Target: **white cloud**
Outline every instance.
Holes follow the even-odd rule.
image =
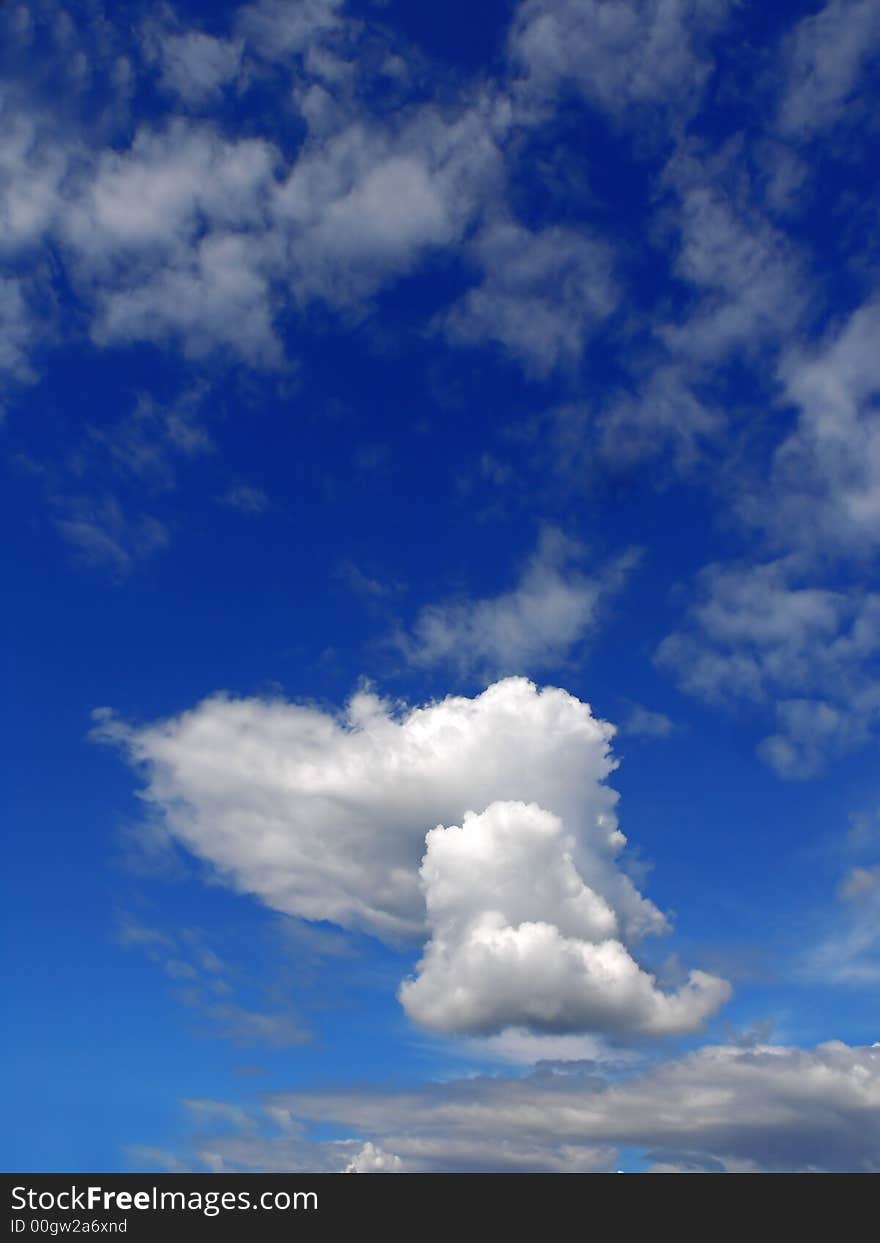
[[[53,222],[59,207],[62,181],[76,153],[76,144],[69,150],[52,135],[51,121],[36,108],[25,108],[14,96],[0,95],[0,182],[3,192],[0,196],[0,254],[9,255],[32,246]]]
[[[241,41],[216,38],[199,31],[190,31],[185,33],[160,36],[158,50],[161,67],[161,86],[176,94],[188,104],[199,104],[216,98],[222,88],[236,76],[240,67],[243,45]]]
[[[291,5],[284,0],[258,0],[240,10],[237,19],[237,27],[259,54],[269,59],[285,60],[308,49],[321,37],[339,31],[345,20],[341,14],[345,0],[298,0],[297,5]]]
[[[731,694],[759,700],[778,687],[807,689],[816,685],[816,653],[826,651],[843,624],[849,602],[843,594],[825,589],[796,585],[796,567],[784,559],[755,565],[710,565],[698,574],[698,596],[690,611],[694,629],[665,638],[657,652],[659,663],[676,671],[685,690],[716,702]]]
[[[179,717],[135,731],[112,726],[134,762],[145,765],[148,800],[162,810],[170,829],[195,853],[215,864],[238,887],[254,893],[275,909],[392,936],[417,936],[425,925],[418,873],[427,828],[459,820],[465,811],[504,797],[534,800],[574,816],[585,834],[598,834],[612,850],[620,841],[613,814],[616,795],[601,783],[613,765],[607,751],[612,729],[591,716],[589,708],[561,690],[538,691],[525,679],[507,679],[472,700],[453,696],[424,708],[401,713],[366,690],[354,696],[342,717],[282,701],[214,697]]]
[[[132,341],[180,341],[187,356],[198,358],[216,351],[221,345],[255,363],[270,367],[280,365],[284,354],[273,325],[273,302],[264,249],[250,236],[236,233],[215,233],[205,238],[177,265],[162,268],[127,288],[99,294],[99,310],[92,328],[94,340],[100,345]]]
[[[95,268],[113,271],[124,259],[152,260],[174,254],[183,243],[189,244],[205,232],[205,224],[219,228],[254,226],[261,221],[277,155],[272,145],[261,139],[229,140],[211,124],[175,118],[163,128],[140,127],[128,149],[103,151],[64,223],[64,235],[79,261]]]
[[[509,49],[513,62],[525,74],[519,90],[525,98],[549,99],[571,85],[612,114],[624,119],[633,105],[652,103],[687,104],[694,101],[712,65],[699,44],[721,24],[730,6],[727,0],[647,0],[646,4],[625,0],[522,0],[516,11],[510,33]]]
[[[31,362],[31,349],[38,335],[35,316],[28,306],[23,283],[19,278],[0,278],[0,375],[20,383],[30,383],[36,378]]]
[[[619,938],[625,934],[612,903],[615,896],[605,868],[593,869],[581,850],[582,865],[595,889],[586,883],[574,860],[578,848],[557,817],[534,804],[498,802],[479,814],[466,815],[461,826],[434,828],[427,836],[427,849],[421,870],[431,936],[415,978],[402,984],[400,998],[409,1016],[435,1031],[489,1034],[520,1023],[538,1031],[629,1031],[658,1035],[693,1030],[731,995],[727,982],[693,971],[687,985],[672,995],[660,991],[651,975],[641,970]]]
[[[727,421],[719,410],[708,405],[692,388],[687,367],[669,357],[650,369],[642,381],[641,375],[630,385],[631,391],[618,396],[598,417],[599,443],[604,457],[615,463],[630,464],[656,455],[667,448],[671,451],[677,471],[684,473],[702,456],[707,446],[720,442]],[[562,418],[570,417],[567,411]]]
[[[480,206],[495,194],[503,172],[493,132],[499,124],[492,100],[478,98],[447,111],[429,105],[410,107],[391,120],[376,120],[343,104],[329,120],[304,115],[310,129],[301,148],[289,163],[267,139],[231,139],[208,121],[175,117],[162,128],[140,127],[128,147],[102,150],[81,165],[58,202],[47,193],[39,225],[58,234],[71,279],[92,310],[92,337],[100,345],[136,340],[177,341],[191,357],[204,355],[221,346],[257,365],[276,366],[282,357],[273,320],[284,302],[304,307],[316,299],[350,313],[389,281],[411,270],[431,249],[456,243]]]
[[[615,794],[604,782],[614,765],[608,750],[612,728],[593,717],[588,706],[558,688],[539,690],[523,678],[509,678],[473,698],[450,697],[421,709],[395,711],[368,691],[354,696],[343,717],[279,701],[212,699],[172,720],[134,730],[101,713],[98,734],[121,745],[147,778],[143,798],[161,813],[170,832],[229,883],[285,913],[364,930],[388,939],[423,936],[427,924],[433,939],[425,954],[433,972],[401,992],[415,1018],[446,1029],[497,1030],[507,1026],[664,1031],[693,1026],[726,996],[726,985],[697,973],[679,994],[663,995],[621,943],[667,929],[665,917],[638,890],[616,862],[625,842],[614,817]],[[419,871],[428,828],[464,822],[469,841],[486,844],[485,872],[461,892],[461,910],[444,892],[444,875],[434,867],[438,856],[457,867],[448,845],[463,830],[439,828],[429,835],[420,890]],[[502,991],[489,1019],[456,1009],[446,986],[478,987],[467,938],[484,934]],[[498,971],[508,942],[525,950],[527,960],[506,984]],[[543,1011],[530,1000],[538,964],[554,964]],[[538,804],[505,829],[497,803]],[[449,928],[460,941],[451,969],[441,939]]]
[[[809,778],[824,770],[829,760],[869,740],[873,726],[880,717],[880,682],[862,673],[863,684],[848,701],[842,693],[842,687],[829,688],[828,695],[837,694],[837,702],[816,698],[783,698],[776,702],[777,732],[762,740],[758,747],[758,754],[783,777],[798,779]],[[859,669],[844,672],[859,678]]]
[[[728,409],[741,399],[726,401],[721,366],[732,359],[753,367],[763,353],[776,354],[799,324],[806,304],[805,284],[797,249],[756,204],[759,196],[742,171],[743,153],[738,139],[709,156],[692,146],[683,147],[669,162],[661,180],[675,194],[675,204],[661,211],[656,221],[662,237],[669,235],[672,263],[671,274],[680,281],[684,295],[671,315],[668,302],[660,314],[643,319],[651,340],[632,357],[632,381],[597,413],[602,453],[615,462],[630,463],[670,450],[677,472],[688,471],[722,443],[731,421]]]
[[[732,698],[773,703],[778,731],[761,742],[758,753],[783,776],[798,778],[815,775],[831,757],[866,739],[880,714],[880,681],[869,672],[880,649],[880,595],[859,590],[834,590],[810,584],[810,574],[795,557],[750,565],[708,566],[698,575],[698,598],[691,608],[687,626],[663,639],[655,655],[660,666],[674,672],[684,691],[718,704]]]
[[[808,137],[838,120],[853,103],[863,71],[880,48],[880,11],[873,0],[831,0],[822,10],[803,19],[788,39],[785,88],[778,120],[781,129],[794,137]]]
[[[386,1152],[371,1143],[367,1142],[354,1156],[345,1168],[344,1173],[400,1173],[402,1169],[402,1164],[398,1156]]]
[[[556,225],[535,232],[511,221],[496,220],[483,230],[471,248],[472,256],[485,272],[484,280],[453,307],[445,318],[446,333],[453,342],[471,345],[492,341],[499,343],[534,373],[545,374],[560,364],[576,365],[593,330],[616,309],[619,294],[612,276],[610,248],[574,228]]]
[[[514,588],[495,597],[473,600],[456,600],[425,606],[417,617],[411,634],[398,640],[409,661],[418,666],[447,665],[463,673],[474,671],[485,674],[539,671],[563,663],[596,627],[601,607],[621,586],[636,557],[628,552],[590,578],[576,567],[583,554],[582,548],[553,527],[546,529]]]
[[[498,1033],[484,1038],[476,1038],[463,1042],[463,1055],[484,1063],[488,1060],[526,1066],[541,1062],[589,1062],[624,1064],[631,1055],[621,1050],[610,1050],[601,1037],[576,1033],[551,1034],[534,1032],[522,1027],[509,1027]]]
[[[63,218],[62,239],[72,275],[93,307],[92,335],[100,345],[122,341],[179,339],[189,354],[204,354],[223,344],[253,360],[274,366],[281,352],[273,330],[272,263],[274,240],[266,228],[266,213],[278,154],[262,139],[226,140],[209,124],[176,120],[164,130],[140,129],[128,150],[101,153],[95,168],[77,186]]]
[[[803,778],[819,772],[830,758],[867,741],[880,719],[880,637],[880,595],[867,589],[863,568],[880,543],[880,420],[877,403],[880,380],[876,342],[880,333],[880,302],[866,302],[813,346],[787,346],[778,362],[779,398],[791,410],[790,429],[772,451],[766,482],[758,485],[750,472],[734,483],[735,513],[747,531],[759,534],[769,559],[752,563],[707,566],[700,574],[688,624],[662,642],[658,650],[659,664],[675,672],[684,690],[717,703],[732,696],[773,703],[777,729],[759,745],[760,756],[784,777]],[[777,282],[780,295],[786,284],[780,267]]]
[[[880,546],[880,408],[876,397],[880,389],[880,360],[876,346],[880,328],[880,301],[875,299],[860,307],[819,347],[791,349],[781,362],[780,373],[785,398],[798,412],[796,427],[776,449],[769,490],[763,496],[742,499],[741,508],[746,519],[764,525],[775,542],[799,548],[805,553],[826,551],[860,556]]]
[[[680,323],[671,322],[660,328],[660,335],[671,349],[696,364],[709,364],[737,349],[748,355],[761,343],[780,341],[796,323],[805,302],[794,245],[758,211],[738,202],[732,190],[725,192],[723,181],[731,155],[722,154],[720,159],[706,162],[682,156],[673,160],[667,174],[680,195],[680,206],[676,221],[680,234],[680,245],[675,258],[675,273],[692,287],[699,298]]]
[[[431,105],[404,111],[402,119],[384,127],[347,114],[333,120],[329,135],[318,124],[276,195],[272,212],[278,227],[290,240],[287,258],[291,294],[302,304],[315,297],[341,308],[357,304],[392,278],[408,272],[430,249],[457,243],[478,209],[496,193],[502,177],[501,156],[495,141],[496,129],[504,126],[491,99],[479,97],[447,112]]]
[[[675,723],[664,713],[651,710],[639,704],[633,704],[629,712],[620,727],[620,734],[628,736],[647,738],[665,738],[670,736],[676,729]]]

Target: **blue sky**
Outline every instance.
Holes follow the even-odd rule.
[[[0,353],[8,631],[5,917],[9,1014],[2,1166],[10,1170],[877,1170],[880,1160],[880,807],[876,766],[880,711],[880,395],[876,133],[880,10],[868,0],[766,6],[725,0],[528,0],[472,6],[309,0],[233,5],[46,3],[0,9]]]

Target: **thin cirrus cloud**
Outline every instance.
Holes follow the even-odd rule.
[[[276,911],[366,931],[392,942],[429,938],[415,976],[401,985],[401,1003],[415,1021],[432,1030],[486,1035],[512,1026],[550,1032],[587,1031],[666,1034],[697,1029],[730,996],[727,982],[696,970],[679,990],[669,993],[635,961],[630,948],[646,935],[668,930],[668,920],[635,886],[617,861],[625,843],[614,813],[616,795],[604,781],[615,766],[608,749],[613,730],[569,693],[509,677],[472,699],[453,697],[410,711],[395,710],[367,691],[353,697],[343,717],[281,701],[210,699],[176,719],[135,730],[101,713],[97,736],[117,744],[146,777],[143,797],[161,814],[171,834],[236,889],[253,894]]]

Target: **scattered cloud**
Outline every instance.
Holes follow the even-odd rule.
[[[258,516],[266,512],[270,504],[268,496],[264,490],[252,485],[240,483],[229,487],[222,498],[222,503],[226,506],[248,516]]]
[[[509,43],[510,56],[523,75],[518,88],[526,100],[541,102],[573,88],[618,119],[625,120],[634,105],[674,105],[685,109],[694,103],[711,68],[711,60],[701,45],[723,22],[730,7],[728,0],[651,0],[641,5],[629,0],[522,0],[514,14]]]
[[[162,33],[157,36],[155,54],[160,66],[160,84],[166,90],[178,96],[188,105],[198,105],[217,100],[222,90],[235,79],[241,68],[243,40],[217,38],[200,31],[189,31],[184,33]]]
[[[797,548],[805,556],[833,555],[861,558],[877,550],[880,540],[880,408],[876,399],[880,388],[880,366],[875,345],[880,328],[880,300],[870,300],[859,307],[816,346],[791,348],[779,366],[785,399],[797,413],[796,425],[774,450],[770,487],[758,495],[742,497],[741,512],[747,521],[764,526],[774,544]]]
[[[779,730],[761,743],[760,754],[784,777],[808,777],[821,770],[829,758],[867,738],[880,712],[880,680],[866,675],[866,667],[880,650],[880,597],[873,593],[808,585],[810,575],[794,557],[757,564],[707,566],[698,577],[698,597],[690,610],[690,626],[663,639],[656,653],[657,663],[675,674],[684,690],[715,704],[739,698],[772,705]]]
[[[157,517],[147,514],[128,517],[116,496],[107,495],[99,498],[72,496],[58,499],[61,515],[55,522],[63,538],[75,548],[78,557],[84,564],[108,569],[118,578],[126,578],[137,561],[148,557],[167,546],[171,537],[167,528]]]
[[[736,350],[748,356],[764,345],[784,340],[803,314],[804,296],[799,257],[792,241],[768,220],[766,213],[756,206],[754,191],[749,194],[730,175],[731,163],[736,168],[738,152],[735,146],[708,159],[688,152],[672,158],[665,175],[679,199],[675,220],[680,242],[674,260],[674,273],[690,288],[692,299],[682,320],[661,325],[659,334],[675,355],[693,368],[717,362]]]
[[[628,713],[619,728],[621,735],[651,739],[667,738],[676,731],[676,726],[672,719],[662,712],[651,710],[639,704],[632,704]]]
[[[880,51],[880,14],[871,0],[831,0],[823,8],[803,19],[788,38],[785,84],[778,119],[780,130],[794,138],[806,139],[843,118],[848,110],[868,106],[870,97],[859,93],[863,72]]]
[[[472,247],[473,256],[485,273],[482,283],[471,290],[445,317],[446,333],[456,343],[472,345],[489,341],[500,344],[532,372],[543,376],[558,365],[577,366],[590,335],[616,308],[619,296],[613,276],[609,247],[572,228],[554,226],[535,232],[509,221],[498,221],[485,228]]]
[[[526,563],[516,587],[497,596],[474,600],[457,600],[425,606],[414,622],[411,635],[400,635],[397,642],[409,662],[417,667],[448,666],[462,675],[473,672],[485,675],[537,671],[558,666],[568,660],[596,629],[605,604],[622,586],[638,555],[634,550],[623,554],[590,577],[579,569],[585,549],[556,528],[545,528],[535,552]]]

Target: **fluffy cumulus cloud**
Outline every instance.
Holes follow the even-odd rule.
[[[613,730],[568,692],[509,677],[472,699],[454,696],[412,711],[391,706],[367,691],[353,697],[343,717],[281,701],[211,699],[173,720],[133,730],[103,714],[98,732],[122,746],[147,777],[143,797],[160,812],[170,832],[235,887],[288,914],[332,922],[394,940],[431,935],[415,979],[402,985],[401,1000],[415,1020],[442,1031],[487,1032],[515,1026],[558,1032],[579,1030],[669,1032],[695,1028],[729,995],[726,983],[698,972],[677,992],[665,993],[627,949],[643,935],[665,931],[667,919],[635,886],[618,861],[625,843],[614,814],[616,795],[604,781],[615,765],[608,750]]]
[[[100,347],[142,340],[177,346],[201,359],[221,348],[259,367],[277,367],[284,354],[275,325],[281,309],[301,309],[316,299],[349,313],[384,285],[409,271],[434,248],[455,245],[480,208],[491,207],[504,176],[497,140],[509,126],[504,100],[476,90],[442,106],[410,97],[388,113],[364,105],[386,56],[358,61],[362,27],[332,2],[288,6],[265,2],[241,7],[224,37],[185,27],[167,10],[146,23],[124,57],[112,39],[125,42],[125,30],[83,56],[115,104],[97,126],[73,109],[60,121],[37,81],[26,77],[0,101],[3,122],[0,155],[5,230],[0,251],[17,260],[44,245],[81,301],[82,323]],[[206,113],[226,88],[246,93],[269,82],[283,97],[279,110],[300,136],[292,151],[268,120],[258,138]],[[148,73],[156,79],[167,107],[151,122],[128,118],[130,79]],[[68,21],[70,46],[86,46],[87,36]],[[128,86],[110,81],[124,63]]]
[[[388,1153],[368,1141],[354,1156],[345,1168],[344,1173],[402,1173],[402,1164],[398,1156]]]
[[[516,587],[492,597],[452,600],[425,606],[416,618],[411,635],[399,636],[399,646],[409,661],[416,666],[447,666],[463,674],[474,671],[489,675],[524,670],[534,672],[557,665],[571,656],[596,628],[603,606],[621,588],[638,555],[634,552],[625,553],[590,577],[579,568],[585,549],[555,528],[545,528],[534,554],[527,560]]]
[[[379,1091],[279,1094],[266,1103],[276,1134],[267,1134],[266,1120],[252,1117],[238,1134],[211,1137],[210,1150],[223,1169],[281,1168],[286,1156],[290,1168],[309,1168],[308,1141],[301,1138],[304,1120],[345,1127],[364,1138],[349,1141],[351,1155],[334,1154],[336,1170],[356,1161],[366,1148],[396,1155],[401,1171],[538,1171],[571,1172],[617,1168],[619,1148],[635,1148],[655,1169],[721,1172],[798,1171],[880,1171],[880,1048],[830,1042],[809,1050],[775,1045],[707,1046],[681,1057],[609,1080],[592,1066],[540,1067],[528,1076],[471,1078],[389,1093]]]
[[[557,817],[534,804],[503,802],[491,804],[483,813],[467,815],[461,825],[429,831],[421,873],[432,934],[415,979],[403,984],[400,996],[405,1009],[418,1023],[438,1031],[487,1034],[521,1023],[540,1031],[603,1030],[668,1034],[692,1029],[730,996],[726,981],[694,971],[687,985],[672,995],[659,990],[653,977],[639,967],[619,937],[624,934],[615,911],[603,895],[587,885],[574,862],[576,844]]]

